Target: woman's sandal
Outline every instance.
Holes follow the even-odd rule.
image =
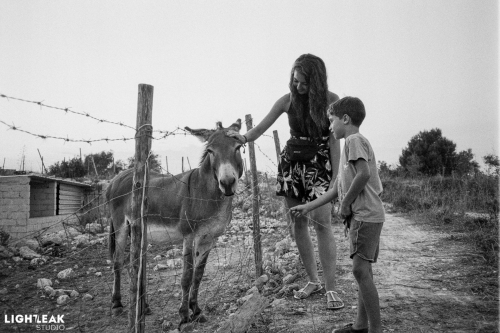
[[[323,285],[322,287],[321,282],[314,282],[308,281],[310,282],[307,282],[306,286],[301,289],[297,291],[294,291],[294,298],[299,299],[303,299],[307,298],[311,295],[320,291],[323,290]],[[316,286],[316,289],[315,289],[308,294],[305,292],[306,288],[311,284]]]
[[[327,309],[330,310],[336,310],[344,308],[344,304],[343,302],[335,291],[328,291],[326,292],[327,300]]]
[[[332,330],[332,332],[330,333],[368,333],[368,328],[358,329],[354,329],[352,328],[353,324],[351,323],[341,328]]]

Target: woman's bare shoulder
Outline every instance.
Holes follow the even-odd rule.
[[[291,99],[290,93],[287,93],[285,94],[281,97],[279,98],[277,102],[284,104],[286,104],[290,103]]]
[[[291,101],[290,95],[289,92],[278,99],[275,103],[273,108],[279,109],[282,112],[288,112]]]

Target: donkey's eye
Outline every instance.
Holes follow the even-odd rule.
[[[213,150],[212,150],[209,148],[208,147],[206,151],[208,152],[206,153],[213,154]]]

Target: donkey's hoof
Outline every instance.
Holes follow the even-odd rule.
[[[144,314],[147,315],[151,315],[152,313],[152,311],[150,307],[148,306],[150,305],[146,305],[146,307],[144,311]]]
[[[201,314],[191,316],[191,321],[193,322],[204,323],[208,321],[207,317],[204,314],[200,313]]]
[[[112,308],[111,312],[113,317],[119,316],[123,314],[123,307],[115,307],[117,308]]]

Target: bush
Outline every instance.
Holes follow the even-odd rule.
[[[498,194],[498,176],[493,173],[486,173],[477,172],[471,176],[453,177],[443,177],[437,176],[433,177],[423,176],[410,178],[380,173],[384,191],[381,197],[384,202],[391,203],[394,210],[401,212],[415,214],[432,223],[442,225],[449,225],[453,227],[453,231],[464,231],[469,242],[473,244],[478,251],[482,253],[488,262],[492,262],[498,258],[498,213],[499,209]]]

